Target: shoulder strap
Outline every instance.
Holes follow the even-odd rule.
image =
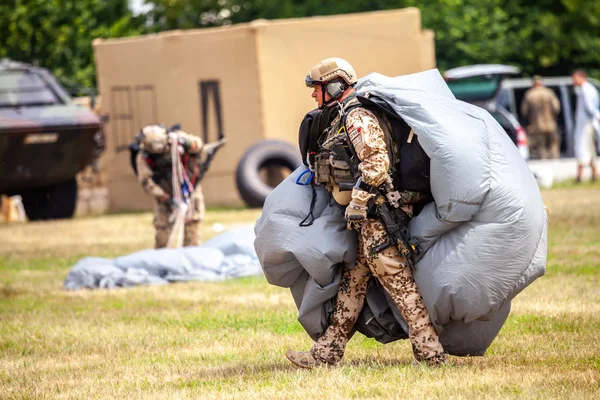
[[[152,157],[145,155],[144,159],[145,159],[146,164],[152,168],[153,168],[157,165],[156,164]]]
[[[379,123],[385,125],[381,127],[386,138],[386,144],[388,147],[388,154],[390,158],[390,168],[393,170],[398,161],[399,163],[396,146],[397,148],[396,138],[392,126],[387,117],[390,111],[383,109],[383,107],[377,103],[371,100],[366,96],[356,95],[357,102],[354,103],[343,109],[344,113],[342,121],[343,127],[347,134],[347,118],[350,112],[354,109],[360,107],[364,108],[372,112],[376,117]],[[397,118],[399,118],[392,110],[391,115]],[[354,152],[353,146],[349,146],[352,150]],[[351,139],[348,136],[349,144]]]
[[[393,118],[402,119],[385,100],[377,96],[371,95],[369,92],[364,95],[357,95],[356,97],[359,102],[366,108],[372,108],[380,111]]]
[[[315,156],[319,151],[319,140],[324,131],[330,124],[334,117],[338,112],[338,107],[327,107],[326,109],[320,110],[314,114],[311,122],[310,122],[307,153],[310,165],[314,165],[314,160]]]
[[[302,161],[306,166],[308,162],[306,157],[309,153],[309,147],[312,147],[309,143],[311,136],[311,130],[315,117],[319,113],[319,109],[314,109],[305,115],[301,123],[299,130],[299,134],[298,138],[299,142],[299,148],[301,153]]]

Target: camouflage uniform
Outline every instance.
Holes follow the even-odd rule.
[[[526,92],[521,107],[521,113],[528,121],[527,130],[529,146],[529,150],[531,158],[538,159],[558,158],[560,154],[560,139],[557,130],[556,117],[560,110],[560,103],[557,97],[551,89],[543,86],[535,86]]]
[[[398,307],[409,328],[409,338],[413,347],[415,358],[436,365],[445,362],[445,355],[437,334],[431,323],[419,289],[414,281],[412,271],[406,260],[394,245],[376,254],[371,253],[372,248],[386,241],[387,232],[379,219],[369,218],[362,225],[359,232],[359,241],[356,264],[352,269],[345,268],[329,326],[310,351],[315,360],[329,364],[337,364],[343,356],[346,345],[353,332],[353,327],[362,309],[368,281],[374,276],[380,281]],[[388,176],[389,158],[385,136],[377,118],[371,111],[359,107],[351,110],[347,116],[346,125],[350,139],[361,162],[359,167],[363,181],[371,186],[380,186]],[[352,198],[366,201],[375,195],[355,188],[352,192]],[[413,209],[411,205],[404,205],[403,210],[411,217]],[[339,125],[339,120],[335,119],[331,126]],[[335,128],[330,134],[335,134]]]
[[[158,183],[153,180],[154,172],[147,159],[148,155],[142,151],[138,153],[136,161],[138,174],[138,180],[146,192],[156,199],[153,223],[155,229],[155,248],[161,248],[166,247],[173,225],[173,221],[169,221],[173,211],[171,204],[160,200],[164,195],[168,195],[171,199],[173,194],[172,183],[170,178],[171,154],[170,150],[159,156],[159,161],[165,161],[159,164],[166,166],[162,169],[169,169]],[[205,207],[203,194],[200,184],[195,186],[193,194],[193,201],[189,206],[191,209],[191,217],[187,219],[185,224],[183,246],[196,246],[200,244],[199,225],[203,219],[205,214]],[[189,140],[198,142],[198,148],[201,148],[201,141],[198,137],[179,131],[178,134],[185,137]]]

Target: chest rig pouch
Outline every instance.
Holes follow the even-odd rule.
[[[165,189],[166,187],[170,189],[172,174],[172,162],[171,158],[170,153],[160,154],[150,154],[143,152],[146,163],[151,169],[153,174],[152,179],[154,182]]]
[[[326,186],[332,191],[347,191],[351,190],[357,178],[353,173],[350,165],[352,154],[349,145],[348,137],[343,124],[344,108],[347,102],[334,104],[329,107],[337,111],[329,125],[324,130],[319,141],[319,146],[318,151],[314,158],[315,161],[314,166],[316,182]]]
[[[172,157],[170,152],[158,155],[150,154],[145,154],[146,163],[149,165],[153,173],[152,180],[166,191],[171,192],[172,178]],[[197,178],[199,171],[199,157],[195,154],[184,153],[181,157],[181,159],[183,166],[188,178],[195,188],[199,181]]]

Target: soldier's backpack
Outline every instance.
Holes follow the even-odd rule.
[[[203,144],[202,153],[198,158],[198,172],[195,179],[195,186],[199,183],[207,172],[212,161],[218,150],[225,144],[226,140],[224,135],[220,134],[218,141]],[[142,137],[140,132],[135,138],[133,142],[128,145],[128,148],[130,152],[130,164],[136,178],[138,174],[136,158],[141,149],[141,143]],[[180,124],[176,124],[167,130],[167,132],[180,130],[181,128]],[[163,177],[157,176],[153,176],[153,180],[158,183],[158,181]],[[151,166],[152,160],[148,160],[151,167]]]
[[[130,163],[131,167],[134,172],[136,178],[138,174],[137,167],[137,163],[136,161],[138,153],[141,151],[141,142],[143,138],[142,131],[141,129],[135,137],[133,142],[128,145],[128,148],[130,152]],[[181,124],[175,124],[170,128],[166,131],[168,132],[181,129]]]
[[[141,139],[138,134],[138,136],[136,136],[135,141],[129,144],[128,148],[130,152],[130,163],[131,167],[134,172],[134,173],[137,178],[138,173],[137,168],[137,164],[136,162],[137,156],[141,149],[140,147]]]
[[[356,99],[360,102],[356,105],[348,107],[345,114],[354,108],[360,106],[368,109],[374,113],[381,124],[385,124],[391,133],[392,140],[396,146],[397,150],[391,161],[393,165],[392,177],[396,189],[424,192],[430,192],[430,159],[420,145],[417,137],[412,131],[410,127],[393,109],[385,100],[376,96],[369,96],[357,95]],[[304,163],[307,165],[311,152],[317,152],[315,132],[321,132],[331,121],[332,115],[323,115],[328,112],[315,109],[306,114],[301,124],[299,132],[299,146]],[[313,124],[318,124],[318,127],[313,127]]]

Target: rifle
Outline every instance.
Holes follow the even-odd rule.
[[[392,208],[388,202],[384,201],[377,205],[377,213],[379,214],[388,234],[388,241],[375,247],[371,250],[373,254],[379,253],[391,246],[396,246],[400,252],[406,259],[410,267],[413,268],[414,264],[412,260],[412,255],[419,255],[422,249],[417,239],[411,237],[407,229],[408,217],[406,213],[399,208]]]
[[[224,145],[226,141],[226,137],[222,137],[222,138],[214,142],[208,143],[203,146],[201,153],[206,157],[201,161],[200,166],[199,175],[198,173],[197,181],[201,181],[204,176],[208,170],[212,160],[216,153],[218,149]]]
[[[371,250],[374,254],[378,253],[392,246],[396,246],[403,257],[405,257],[410,267],[413,268],[414,264],[412,260],[412,255],[419,255],[422,250],[417,239],[411,237],[407,227],[409,221],[409,217],[400,207],[400,201],[404,197],[393,187],[392,178],[388,175],[385,183],[378,187],[371,186],[363,182],[358,169],[359,159],[352,148],[338,137],[332,143],[331,150],[339,157],[348,163],[353,174],[357,179],[356,184],[352,187],[376,194],[375,198],[371,199],[368,204],[370,208],[375,206],[377,215],[379,215],[388,235],[388,241],[377,246]],[[352,186],[343,188],[340,184],[340,191],[351,190]]]
[[[199,172],[196,181],[200,182],[208,171],[210,165],[217,151],[226,143],[226,138],[221,131],[219,134],[219,139],[216,141],[204,144],[200,151],[200,155],[201,159],[199,163]],[[173,132],[177,131],[181,129],[181,124],[177,123],[172,126],[168,129],[168,132]]]

